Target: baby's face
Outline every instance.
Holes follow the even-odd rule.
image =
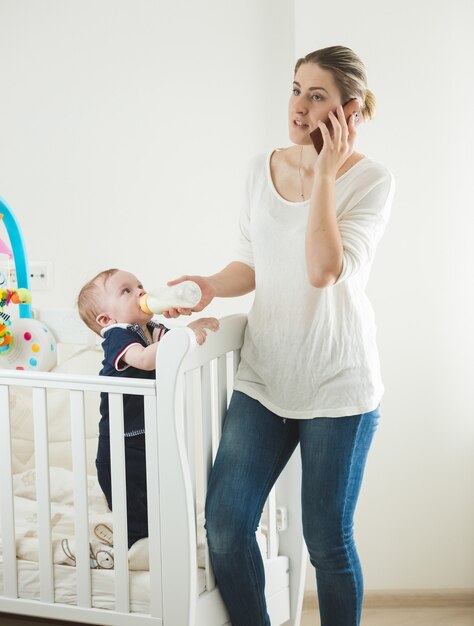
[[[146,324],[153,316],[143,312],[140,307],[139,299],[145,292],[143,286],[139,280],[131,273],[119,270],[105,281],[103,286],[102,313],[98,316],[98,320],[101,325],[105,326],[116,323],[139,324]]]

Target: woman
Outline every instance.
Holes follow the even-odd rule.
[[[270,624],[265,604],[263,568],[255,533],[266,497],[299,442],[301,448],[303,529],[312,564],[315,568],[322,626],[357,626],[360,622],[363,591],[362,573],[353,538],[353,517],[362,479],[366,458],[379,418],[379,405],[383,390],[380,375],[372,310],[364,291],[377,244],[385,227],[393,195],[393,179],[387,169],[355,151],[356,114],[346,120],[341,106],[355,100],[365,121],[374,115],[375,98],[367,88],[365,67],[350,49],[337,45],[314,52],[297,61],[289,110],[289,136],[294,145],[253,160],[246,187],[246,202],[240,222],[240,244],[234,261],[212,277],[184,276],[171,284],[190,278],[200,285],[204,297],[194,311],[202,310],[215,297],[239,296],[255,290],[235,385],[208,490],[206,525],[214,573],[234,626],[261,626]],[[309,134],[319,127],[324,143],[318,155]],[[170,309],[168,317],[191,313],[185,309]]]

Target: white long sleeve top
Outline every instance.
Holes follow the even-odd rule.
[[[249,315],[235,387],[261,403],[279,416],[290,418],[340,417],[368,412],[378,407],[383,393],[373,311],[365,292],[365,288],[376,248],[388,219],[394,191],[394,180],[389,170],[366,156],[336,180],[336,212],[343,245],[343,267],[337,282],[328,288],[315,288],[309,283],[305,257],[305,237],[310,201],[292,202],[281,197],[274,186],[270,171],[270,154],[259,156],[252,161],[247,181],[235,259],[254,268],[256,277],[255,299]]]

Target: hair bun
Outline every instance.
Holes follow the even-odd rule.
[[[366,121],[371,119],[375,116],[376,110],[376,98],[373,92],[369,89],[367,89],[365,99],[364,105],[362,111],[363,116]]]

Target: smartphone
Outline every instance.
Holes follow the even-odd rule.
[[[357,99],[352,99],[343,106],[343,110],[347,123],[349,123],[350,117],[354,114],[358,115],[357,116],[355,121],[357,126],[361,122],[362,118],[359,103]],[[320,128],[319,127],[310,133],[310,136],[317,153],[319,154],[323,147],[324,141]],[[332,134],[332,124],[329,117],[325,122],[325,123],[330,133]]]

